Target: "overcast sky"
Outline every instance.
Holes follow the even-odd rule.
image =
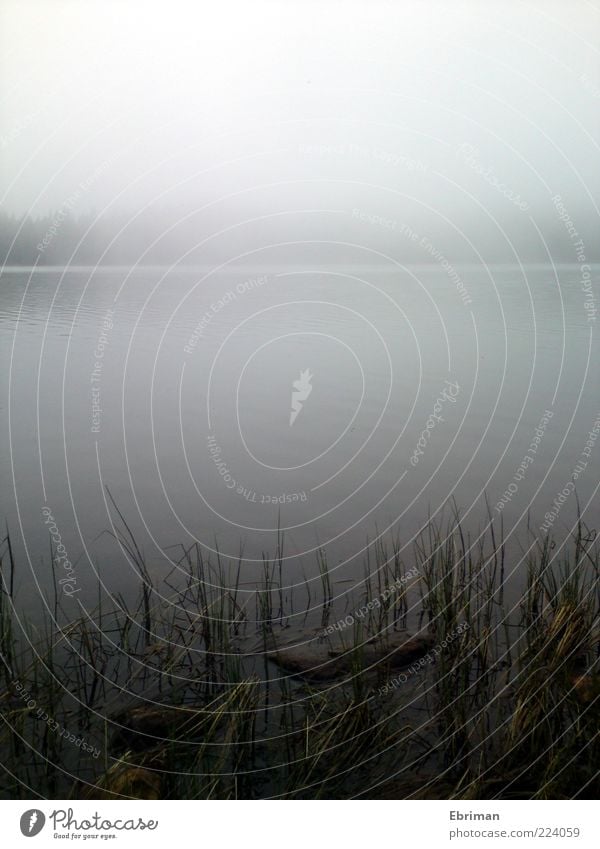
[[[227,195],[243,214],[268,206],[274,189],[254,190],[255,186],[278,183],[288,206],[305,201],[307,180],[337,180],[334,205],[356,203],[352,180],[393,187],[446,214],[450,205],[456,220],[475,216],[478,202],[501,215],[514,214],[516,197],[543,215],[553,208],[548,198],[559,192],[581,215],[592,216],[599,195],[600,81],[600,9],[586,0],[519,2],[427,2],[253,0],[249,2],[153,2],[133,0],[4,0],[0,7],[0,194],[4,210],[43,213],[61,206],[75,191],[74,210],[120,209],[128,213],[151,200],[168,210],[175,205],[192,206]],[[322,187],[313,190],[322,204],[332,192]],[[381,197],[376,208],[385,215],[389,202]],[[504,186],[504,195],[492,183],[495,177]]]

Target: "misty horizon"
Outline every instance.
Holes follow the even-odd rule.
[[[60,215],[60,231],[38,261],[66,262],[72,237],[97,219],[78,252],[88,262],[95,263],[120,228],[123,232],[102,263],[133,261],[149,247],[150,262],[171,262],[174,254],[201,253],[200,241],[210,261],[252,244],[299,240],[364,241],[407,262],[424,262],[428,256],[402,234],[407,227],[430,239],[440,253],[455,261],[577,262],[566,220],[585,243],[587,261],[600,260],[595,224],[600,198],[600,79],[596,49],[585,38],[598,24],[597,14],[583,2],[566,18],[574,45],[565,62],[560,57],[562,35],[554,20],[565,13],[561,2],[543,4],[544,13],[512,2],[509,29],[503,9],[469,2],[401,4],[352,4],[340,40],[338,4],[306,7],[318,16],[318,35],[297,8],[265,0],[248,9],[232,2],[210,10],[179,2],[169,17],[137,14],[138,4],[62,4],[56,14],[47,15],[45,3],[6,2],[0,12],[0,69],[4,82],[0,113],[0,206],[4,214],[25,222],[19,246],[9,253],[15,230],[3,219],[4,264],[33,264],[31,241],[39,245]],[[229,51],[223,54],[209,32],[228,32]],[[282,59],[293,48],[293,62]]]

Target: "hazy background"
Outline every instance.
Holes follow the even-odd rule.
[[[83,585],[96,594],[95,564],[115,587],[127,573],[126,556],[105,532],[112,522],[105,487],[109,486],[159,575],[169,574],[179,542],[237,555],[241,541],[250,566],[272,549],[278,524],[285,530],[290,581],[319,578],[313,551],[329,545],[342,577],[362,575],[365,540],[379,528],[410,535],[455,497],[471,529],[479,526],[509,487],[546,409],[553,413],[540,452],[502,513],[515,571],[524,569],[519,541],[540,524],[584,455],[590,462],[576,480],[581,509],[593,528],[598,507],[598,430],[588,455],[586,441],[600,420],[597,330],[599,261],[600,11],[590,2],[250,2],[246,3],[20,2],[0,7],[0,287],[0,353],[9,366],[0,376],[0,471],[9,484],[0,494],[0,510],[42,584],[50,578],[48,533],[40,509],[51,509]],[[460,394],[416,467],[410,459],[446,380],[460,383]],[[293,429],[289,424],[292,385],[306,368],[314,374],[313,391]],[[261,498],[255,502],[224,487],[206,442],[213,435],[236,482]],[[577,513],[574,494],[562,509],[555,529],[564,536]]]
[[[538,226],[554,257],[573,260],[573,249],[549,199],[558,192],[596,259],[600,98],[600,10],[590,2],[320,2],[186,3],[4,0],[0,10],[0,195],[4,212],[46,216],[70,201],[72,215],[101,214],[118,230],[130,220],[126,235],[143,261],[170,260],[221,228],[235,226],[225,248],[255,246],[258,229],[249,234],[240,221],[267,214],[270,236],[289,235],[278,214],[292,210],[334,208],[338,213],[327,220],[327,239],[343,238],[348,232],[347,211],[369,198],[371,211],[427,230],[447,253],[470,260],[474,253],[445,221],[464,231],[488,259],[547,259]],[[530,207],[524,216],[464,160],[458,147],[466,142],[476,148],[476,161]],[[214,236],[201,254],[184,258],[193,263],[221,255],[224,246]],[[314,238],[311,214],[294,220],[296,238]],[[90,243],[107,246],[106,231],[97,228],[88,238],[87,262],[93,260]],[[153,237],[163,234],[162,244],[148,257],[141,256]],[[373,237],[382,248],[399,241],[382,232]],[[417,262],[421,257],[407,244],[400,251]],[[102,261],[122,261],[119,250]]]

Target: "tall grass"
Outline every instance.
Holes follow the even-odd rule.
[[[319,550],[315,564],[317,596],[306,579],[304,604],[285,586],[283,534],[278,529],[274,556],[263,555],[261,579],[251,589],[241,587],[242,549],[237,559],[205,556],[197,543],[184,549],[160,588],[154,586],[141,548],[113,501],[120,523],[116,535],[136,569],[140,583],[138,598],[99,595],[97,607],[67,622],[56,595],[46,617],[34,627],[16,613],[14,555],[8,534],[0,548],[0,710],[1,796],[26,799],[33,793],[52,798],[297,798],[366,796],[456,798],[563,798],[598,791],[600,558],[595,536],[580,520],[568,544],[557,547],[549,537],[529,540],[522,558],[508,560],[501,528],[488,521],[482,534],[466,533],[455,507],[447,521],[430,521],[409,550],[395,537],[368,544],[362,584],[349,609],[369,610],[340,633],[336,652],[349,658],[344,678],[318,687],[283,672],[272,663],[279,643],[303,616],[318,633],[337,613],[327,551]],[[433,649],[418,664],[407,667],[399,685],[381,690],[391,673],[389,662],[368,665],[366,647],[385,646],[405,628],[425,632]],[[408,566],[417,570],[418,588],[404,581]],[[77,739],[96,750],[85,752]]]

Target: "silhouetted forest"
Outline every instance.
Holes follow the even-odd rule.
[[[20,217],[0,212],[0,258],[8,265],[55,265],[120,264],[138,261],[152,242],[159,240],[163,227],[147,219],[132,222],[129,216],[116,216],[109,218],[99,218],[94,214],[73,215],[68,212],[58,211],[42,217]],[[164,251],[158,246],[143,259],[146,264],[164,259]]]
[[[64,208],[41,217],[20,217],[0,211],[0,261],[6,265],[163,265],[178,262],[184,265],[200,265],[223,261],[224,257],[247,257],[251,263],[269,244],[275,260],[302,262],[303,252],[284,249],[291,237],[305,241],[304,251],[312,249],[324,263],[328,262],[327,249],[322,247],[322,222],[302,216],[301,209],[291,227],[273,215],[267,227],[241,221],[235,211],[199,211],[148,208],[141,214],[113,213],[99,216],[95,213],[76,214]],[[546,245],[523,227],[520,219],[514,216],[502,223],[510,237],[510,244],[493,229],[481,227],[472,239],[478,251],[457,239],[454,230],[416,221],[421,233],[426,233],[439,252],[452,261],[470,263],[493,262],[576,262],[577,258],[571,239],[557,216],[538,218]],[[357,252],[348,252],[348,261],[361,262],[360,245],[366,243],[408,263],[432,263],[432,255],[402,236],[383,227],[371,227],[365,240],[363,222],[340,216],[327,222],[327,237],[334,244],[336,240],[357,242]],[[600,245],[582,228],[587,262],[600,262]],[[283,246],[278,254],[277,242]]]

